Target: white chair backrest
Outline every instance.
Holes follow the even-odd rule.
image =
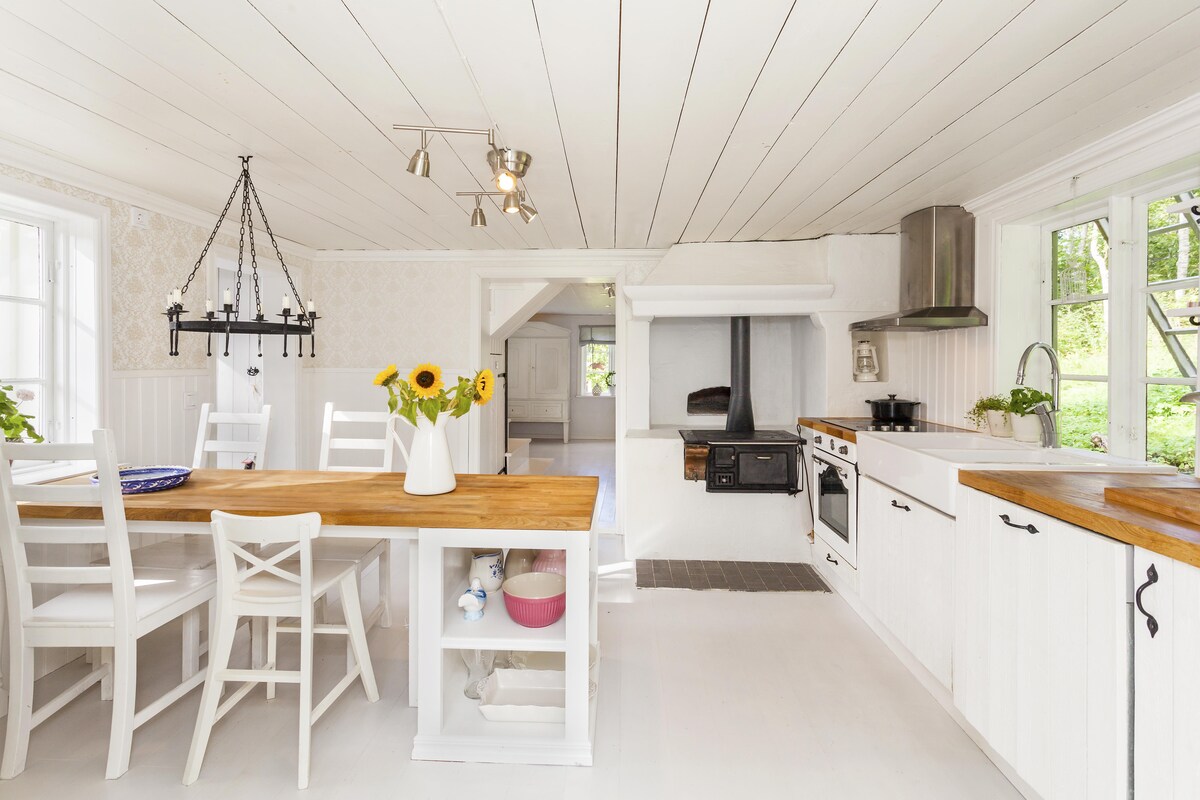
[[[0,443],[0,552],[9,599],[10,620],[14,629],[30,618],[34,607],[32,585],[112,584],[114,619],[117,635],[132,634],[135,621],[134,586],[127,526],[113,442],[109,430],[95,430],[91,444],[54,444]],[[15,485],[9,459],[24,461],[82,461],[96,463],[100,484]],[[32,544],[50,546],[69,546],[102,544],[107,545],[109,564],[102,566],[31,566],[26,548]],[[99,521],[66,521],[62,524],[35,525],[21,524],[17,502],[28,502],[43,505],[68,505],[93,504],[101,506],[103,519]]]
[[[396,432],[397,417],[385,411],[377,412],[336,411],[333,403],[328,401],[325,405],[318,469],[322,470],[339,471],[389,472],[393,470],[394,446],[398,443],[407,462],[407,454]],[[331,452],[336,450],[351,451],[382,451],[382,466],[343,466],[329,465]],[[333,436],[333,426],[339,423],[368,423],[381,426],[382,437],[378,438],[349,438]]]
[[[293,515],[269,517],[249,517],[213,510],[211,519],[216,555],[218,593],[225,602],[235,600],[247,581],[259,575],[276,577],[295,585],[295,593],[284,596],[275,593],[271,594],[271,602],[297,601],[307,597],[307,606],[311,609],[311,573],[312,569],[311,540],[319,536],[321,516],[315,512]]]
[[[236,413],[212,411],[210,403],[204,403],[201,407],[194,457],[192,467],[197,469],[206,467],[207,453],[223,453],[250,454],[257,469],[266,469],[266,450],[271,409],[270,405],[264,405],[260,413]],[[249,440],[209,439],[209,426],[226,424],[255,426],[254,438]]]

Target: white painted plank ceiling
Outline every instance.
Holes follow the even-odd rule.
[[[277,234],[318,249],[478,249],[664,247],[676,242],[806,238],[827,233],[891,231],[903,214],[932,203],[960,203],[1200,90],[1193,54],[1200,35],[1200,0],[680,0],[495,0],[322,0],[0,0],[0,137],[12,152],[31,152],[215,213],[225,203],[242,153],[253,154],[252,171]],[[499,144],[526,150],[535,157],[523,187],[541,215],[529,226],[488,198],[486,229],[467,226],[472,201],[454,192],[492,188],[482,137],[434,136],[431,179],[421,180],[404,171],[420,135],[392,130],[393,122],[496,129]]]

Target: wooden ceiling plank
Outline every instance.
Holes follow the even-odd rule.
[[[73,78],[87,81],[93,88],[102,85],[111,86],[111,96],[130,105],[134,105],[160,122],[180,122],[176,129],[183,130],[189,117],[195,122],[196,131],[214,131],[227,140],[225,148],[213,148],[230,159],[226,172],[236,173],[237,163],[231,156],[250,152],[276,164],[300,165],[300,169],[280,167],[294,178],[279,182],[298,192],[313,177],[322,189],[308,191],[308,195],[338,197],[344,208],[351,197],[358,197],[360,206],[362,193],[336,181],[323,172],[306,168],[310,163],[180,79],[62,4],[48,0],[37,4],[17,4],[16,11],[26,17],[7,16],[5,28],[20,26],[30,36],[37,32],[52,44],[39,56],[57,70],[73,57],[90,60],[91,69],[73,69]],[[179,185],[172,196],[197,207],[205,207],[204,198],[194,194],[191,186]],[[384,224],[411,243],[392,221],[373,210],[364,216],[373,216],[376,225]],[[104,82],[109,75],[119,76],[119,80]],[[300,237],[298,231],[289,231],[284,235]],[[103,173],[103,164],[92,166]]]
[[[873,5],[875,0],[845,0],[836,4],[821,0],[801,0],[792,13],[767,61],[692,213],[681,240],[695,242],[708,240],[719,221],[772,146],[784,132],[803,99],[812,89]]]
[[[1064,90],[1081,92],[1094,101],[1064,118],[1036,109],[1014,121],[1014,128],[1000,133],[1010,145],[996,155],[973,153],[972,157],[940,168],[946,173],[939,182],[921,186],[915,201],[927,206],[941,196],[957,197],[960,204],[1035,168],[1057,159],[1200,91],[1200,78],[1194,71],[1194,43],[1200,34],[1200,13],[1193,14],[1138,45]],[[877,226],[887,220],[879,215],[863,215],[857,224]],[[1086,83],[1109,88],[1109,94],[1098,94]]]
[[[68,101],[49,95],[45,91],[5,73],[0,73],[0,111],[4,111],[5,137],[73,164],[84,166],[103,163],[111,165],[110,172],[121,180],[165,195],[171,183],[181,181],[198,185],[213,180],[212,168]],[[321,216],[312,214],[283,199],[276,198],[268,210],[274,227],[301,230],[308,228],[315,232],[311,238],[340,242],[344,247],[371,248],[372,243]],[[161,168],[164,163],[172,164],[168,171]],[[79,136],[79,130],[89,131],[87,136]],[[226,184],[226,198],[233,185]]]
[[[372,0],[343,0],[344,6],[418,108],[420,113],[413,117],[399,115],[406,112],[386,111],[395,115],[388,123],[419,124],[422,117],[436,125],[448,127],[490,128],[494,125],[435,3],[430,0],[400,3],[379,3]],[[453,191],[496,191],[486,160],[486,143],[476,137],[456,135],[435,135],[430,150],[432,164],[431,177]],[[488,197],[483,199],[489,230],[508,248],[541,248],[551,246],[543,225],[527,225],[518,217],[503,214],[499,197]],[[462,167],[457,174],[442,171],[450,158]],[[417,133],[396,133],[397,137],[419,137]],[[467,199],[462,199],[468,209],[474,204]]]
[[[783,134],[765,156],[713,231],[713,238],[725,241],[757,238],[758,232],[750,222],[792,171],[803,155],[884,66],[936,4],[938,0],[878,0],[846,45],[792,118]]]
[[[1196,24],[1191,14],[1179,20],[1179,8],[1148,0],[1128,1],[1048,56],[988,100],[942,131],[882,175],[843,201],[821,223],[823,228],[841,231],[865,222],[858,216],[895,214],[896,218],[919,207],[914,200],[1038,131],[1080,110],[1142,72],[1112,73],[1113,63],[1134,63],[1133,69],[1149,70],[1177,55],[1176,50],[1187,48],[1173,43],[1178,30],[1189,31]],[[1161,33],[1165,49],[1159,53],[1146,49],[1146,42],[1158,40]],[[1108,83],[1096,81],[1097,72],[1110,76]],[[1032,162],[1020,170],[1026,172],[1038,166]]]
[[[793,172],[756,215],[755,223],[775,221],[767,227],[767,237],[777,236],[779,230],[792,231],[826,209],[822,204],[830,193],[836,194],[844,185],[841,177],[848,163],[865,153],[875,154],[887,147],[879,141],[903,119],[919,119],[922,126],[920,137],[929,138],[942,124],[938,117],[926,111],[917,116],[909,113],[949,80],[1024,11],[1033,6],[1032,0],[997,0],[984,4],[963,0],[946,0],[938,5],[883,69],[801,158]],[[990,93],[991,79],[980,75],[978,81],[956,82],[954,96],[944,95],[953,105],[945,112],[952,120],[956,109],[969,108]],[[1006,48],[1009,60],[1024,63],[1031,48],[1029,42],[1020,47]]]
[[[794,6],[794,0],[760,0],[751,4],[738,0],[712,0],[687,95],[653,214],[646,247],[666,247],[679,241],[692,211],[742,112]],[[738,53],[738,58],[730,58],[729,53]]]
[[[391,128],[394,123],[432,124],[426,113],[381,53],[348,7],[340,3],[323,3],[298,6],[289,0],[247,0],[345,99],[391,146],[406,158],[419,144],[419,133],[397,132]],[[455,196],[455,192],[477,188],[477,182],[460,159],[454,155],[432,161],[430,178],[425,179],[401,172],[397,179],[417,190],[432,194],[438,192],[446,197],[435,219],[445,214],[465,229],[459,236],[469,233],[489,242],[490,247],[521,247],[526,245],[510,225],[495,225],[478,230],[469,229],[469,212],[462,209],[463,201]],[[470,147],[481,165],[486,163],[486,137],[438,136],[430,155],[442,148],[441,139],[458,139],[463,147]],[[460,115],[473,121],[455,126],[489,128],[476,99],[471,112]],[[445,207],[451,204],[462,212],[454,215]]]
[[[617,89],[620,0],[595,0],[581,4],[562,3],[557,0],[534,1],[534,11],[563,147],[586,242],[589,247],[615,247],[615,190]]]
[[[665,174],[667,160],[685,98],[693,60],[697,55],[708,4],[705,0],[657,0],[623,4],[620,37],[620,91],[618,101],[619,126],[617,147],[616,240],[618,247],[644,247],[647,240],[657,195]]]
[[[553,246],[561,248],[582,248],[586,244],[572,186],[563,140],[559,131],[545,62],[537,41],[537,27],[531,2],[506,4],[503,14],[503,33],[493,24],[480,24],[479,6],[472,0],[440,0],[439,5],[445,23],[481,94],[483,103],[495,121],[499,145],[526,151],[534,155],[533,165],[522,184],[530,203],[539,210],[539,216],[531,225],[543,225]]]

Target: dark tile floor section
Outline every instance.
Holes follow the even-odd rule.
[[[830,591],[811,564],[801,563],[671,560],[636,560],[636,584],[638,588],[675,588],[699,590],[756,591],[807,591],[826,592]]]

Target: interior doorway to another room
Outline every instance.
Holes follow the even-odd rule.
[[[216,362],[214,411],[239,413],[258,413],[266,403],[271,406],[266,464],[256,464],[255,468],[298,469],[300,366],[296,338],[288,340],[287,356],[283,355],[283,339],[277,336],[262,337],[261,345],[257,336],[237,335],[229,337],[229,357],[224,357],[224,338],[213,335],[212,351]],[[279,263],[260,261],[258,266],[264,315],[270,318],[282,309],[272,307],[270,297],[276,305],[290,292]],[[225,288],[237,293],[237,260],[233,255],[217,255],[216,283],[210,296],[221,298]],[[243,319],[253,318],[256,313],[253,285],[249,272],[249,265],[245,264],[240,295],[240,312]],[[229,425],[216,432],[222,440],[250,440],[255,434],[247,426]],[[219,453],[217,463],[220,468],[239,468],[244,457],[234,453]],[[306,358],[309,343],[305,342]]]
[[[615,287],[611,283],[566,283],[505,341],[506,362],[505,411],[508,431],[507,468],[510,474],[595,475],[600,479],[597,520],[601,532],[617,530],[616,457],[618,354]]]

